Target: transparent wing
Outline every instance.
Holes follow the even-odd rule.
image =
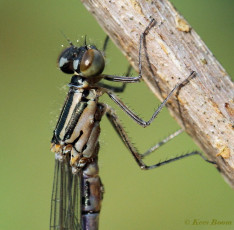
[[[52,195],[51,206],[50,226],[50,230],[81,230],[80,219],[80,203],[79,182],[79,174],[73,175],[71,169],[69,162],[66,158],[63,162],[56,159],[55,162],[54,178]]]

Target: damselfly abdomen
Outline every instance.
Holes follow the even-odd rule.
[[[69,41],[70,47],[64,50],[59,57],[58,62],[60,69],[65,73],[70,74],[74,74],[69,85],[69,91],[57,124],[54,133],[51,143],[51,149],[55,154],[56,158],[55,163],[55,174],[53,188],[50,225],[50,229],[68,229],[97,230],[100,210],[104,189],[98,173],[98,158],[99,144],[98,140],[100,132],[100,128],[99,124],[103,115],[106,114],[111,123],[133,156],[139,166],[143,169],[152,169],[173,161],[189,156],[197,154],[202,155],[198,152],[193,152],[152,165],[148,166],[143,162],[142,158],[150,153],[169,140],[180,133],[182,131],[177,131],[159,144],[152,148],[144,154],[139,154],[131,142],[118,119],[113,109],[107,105],[98,102],[99,97],[106,93],[127,114],[140,125],[144,127],[149,126],[172,95],[174,91],[182,86],[195,76],[195,72],[193,72],[181,83],[175,86],[166,98],[154,113],[149,121],[145,121],[140,118],[127,107],[114,93],[124,91],[126,83],[132,83],[139,82],[141,78],[141,48],[144,37],[155,23],[153,19],[140,38],[139,65],[139,77],[118,76],[102,74],[105,66],[105,60],[102,52],[92,45],[85,45],[80,47],[76,47]],[[102,80],[118,82],[123,82],[123,87],[114,87],[99,82]],[[107,43],[105,42],[103,51]]]

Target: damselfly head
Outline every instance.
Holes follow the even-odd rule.
[[[104,58],[102,54],[95,46],[87,45],[79,47],[74,47],[76,46],[72,45],[71,46],[65,49],[60,55],[58,59],[58,65],[61,70],[65,73],[70,74],[76,74],[87,78],[92,77],[93,77],[97,76],[103,72],[105,66],[105,62]]]

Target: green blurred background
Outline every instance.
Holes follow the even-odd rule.
[[[8,230],[17,229],[25,229],[44,230],[49,228],[50,204],[54,165],[54,156],[49,149],[52,133],[67,91],[66,85],[70,79],[56,68],[56,59],[61,50],[61,44],[68,45],[60,31],[62,31],[73,41],[82,40],[82,35],[88,35],[88,41],[95,42],[100,48],[105,37],[104,33],[94,19],[86,10],[78,0],[28,1],[24,0],[18,1],[0,0],[0,71],[1,75],[0,94],[0,120],[1,124],[0,135],[0,175],[1,179],[0,194],[0,229]],[[233,191],[226,183],[214,167],[206,163],[198,157],[192,157],[148,172],[144,172],[140,170],[106,119],[104,118],[102,124],[100,159],[100,172],[105,188],[105,194],[101,213],[100,230],[121,229],[147,230],[162,229],[234,229],[234,197]],[[174,4],[200,35],[230,75],[234,73],[233,59],[234,21],[233,13],[234,9],[234,0],[172,0]],[[120,117],[133,141],[142,153],[149,147],[178,128],[178,126],[165,109],[150,128],[144,129],[139,127],[117,108],[105,95],[102,100],[116,108]],[[120,96],[133,109],[144,118],[148,119],[158,103],[154,96],[143,83],[128,85],[127,92]],[[111,42],[107,52],[107,60],[108,64],[105,72],[112,74],[123,74],[128,66],[127,61]],[[198,149],[186,134],[182,135],[161,149],[160,153],[170,153],[174,155]],[[232,221],[231,225],[208,226],[204,224],[195,227],[192,223],[195,219],[210,222],[214,219],[221,221]],[[148,162],[154,163],[158,158],[152,156]],[[163,160],[165,156],[158,157]]]

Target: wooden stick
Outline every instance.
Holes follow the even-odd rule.
[[[186,131],[203,150],[211,160],[217,162],[217,166],[224,177],[233,188],[234,186],[234,132],[233,128],[234,112],[233,97],[234,99],[234,86],[225,70],[216,59],[201,39],[188,23],[175,9],[168,0],[156,0],[152,1],[132,0],[119,1],[93,0],[81,0],[87,9],[92,13],[102,27],[129,60],[136,70],[138,70],[138,59],[139,39],[141,34],[147,26],[152,18],[156,19],[156,24],[150,31],[146,38],[147,52],[151,65],[143,64],[143,78],[149,87],[161,100],[166,97],[173,87],[187,77],[192,71],[196,71],[197,76],[182,88],[178,93],[177,100],[175,96],[167,105],[172,115]]]

